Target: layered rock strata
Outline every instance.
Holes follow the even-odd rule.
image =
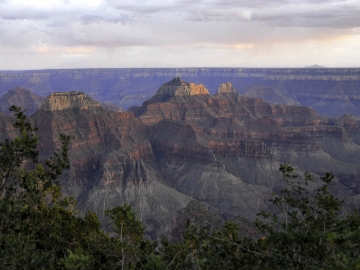
[[[31,120],[39,127],[41,140],[40,147],[42,159],[50,156],[53,150],[59,146],[58,134],[62,133],[73,136],[70,147],[71,170],[63,176],[61,183],[65,194],[73,196],[78,200],[80,215],[90,210],[98,213],[102,221],[104,221],[104,211],[115,206],[126,204],[131,205],[145,225],[147,234],[152,237],[168,237],[171,233],[172,225],[176,218],[176,212],[186,207],[193,199],[172,189],[161,183],[161,178],[156,168],[154,168],[155,158],[146,128],[131,112],[114,112],[105,110],[95,101],[83,93],[75,92],[51,94],[44,102],[40,110],[31,116]]]
[[[354,68],[163,68],[153,69],[143,68],[125,69],[88,69],[21,71],[0,71],[0,95],[17,86],[28,89],[41,96],[47,96],[53,92],[74,91],[83,91],[97,100],[111,102],[126,109],[134,105],[139,106],[155,94],[157,89],[165,82],[175,77],[179,77],[197,84],[202,83],[213,95],[217,90],[220,83],[230,82],[239,93],[249,95],[249,97],[259,97],[268,102],[287,104],[298,104],[311,107],[321,114],[331,117],[339,117],[346,113],[360,116],[360,68]]]
[[[320,174],[331,170],[338,178],[332,189],[346,197],[356,197],[360,191],[359,184],[360,141],[359,132],[360,122],[358,118],[348,115],[335,119],[327,118],[304,106],[272,105],[259,98],[250,98],[238,94],[230,83],[220,85],[218,94],[210,95],[203,86],[185,82],[177,78],[163,85],[152,98],[144,102],[141,107],[134,107],[125,113],[105,110],[94,100],[81,92],[54,93],[46,99],[40,109],[29,118],[40,129],[40,147],[42,159],[47,157],[59,146],[58,133],[64,133],[74,137],[70,146],[71,169],[63,176],[61,183],[65,194],[74,196],[78,201],[81,215],[88,210],[97,212],[103,221],[104,210],[123,204],[131,204],[146,227],[146,233],[152,237],[178,237],[186,217],[192,220],[202,214],[205,224],[213,222],[215,227],[220,226],[226,220],[254,220],[258,211],[269,207],[268,200],[273,192],[283,187],[279,170],[280,163],[289,162],[299,170]],[[11,125],[13,118],[0,114],[1,137],[14,137],[14,129]],[[244,231],[252,231],[247,222],[242,222]]]
[[[81,92],[75,91],[70,92],[56,92],[51,94],[44,102],[39,109],[46,111],[51,111],[71,109],[88,109],[99,108],[100,104],[85,94]]]
[[[145,124],[160,131],[154,138],[156,149],[170,149],[169,145],[172,139],[158,140],[158,134],[163,134],[161,127],[166,119],[176,122],[183,123],[193,130],[192,140],[184,138],[184,142],[170,151],[161,150],[162,156],[172,152],[187,152],[192,156],[203,156],[204,165],[209,158],[205,158],[211,153],[214,157],[212,162],[223,165],[226,171],[240,178],[247,183],[264,185],[271,188],[276,188],[279,175],[275,172],[280,163],[289,162],[303,170],[308,170],[320,174],[328,171],[332,171],[339,176],[346,174],[354,175],[359,168],[357,164],[360,154],[357,142],[356,131],[354,120],[344,119],[336,120],[327,118],[318,114],[313,110],[305,106],[271,105],[258,98],[245,97],[235,92],[231,83],[219,85],[219,92],[215,95],[197,95],[189,96],[185,99],[174,96],[163,98],[158,94],[156,99],[150,99],[139,108],[129,109]],[[209,148],[208,152],[191,152],[188,148],[197,149],[200,145]],[[173,156],[171,160],[167,158],[167,163],[175,162]]]

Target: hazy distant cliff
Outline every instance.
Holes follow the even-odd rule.
[[[26,89],[23,89],[19,87],[10,90],[2,96],[0,98],[0,112],[7,114],[10,114],[9,107],[12,105],[20,106],[24,109],[26,110],[27,114],[31,114],[38,110],[44,100],[44,98],[33,93]]]
[[[213,95],[221,83],[230,82],[238,93],[251,97],[258,96],[269,102],[287,104],[299,104],[312,107],[320,113],[328,116],[335,117],[348,113],[360,116],[360,68],[328,69],[324,68],[278,69],[232,68],[198,68],[164,69],[159,68],[155,69],[85,69],[63,70],[15,71],[0,71],[0,95],[17,86],[28,89],[37,94],[45,97],[53,92],[70,91],[82,91],[99,101],[111,102],[125,108],[140,104],[154,95],[156,91],[164,82],[180,76],[183,80],[203,84]]]

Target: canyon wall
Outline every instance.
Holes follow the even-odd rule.
[[[189,83],[177,77],[159,87],[152,97],[139,106],[134,106],[124,113],[104,109],[95,99],[80,91],[61,92],[53,93],[46,98],[38,110],[28,118],[39,128],[41,161],[48,157],[59,145],[59,134],[63,133],[73,137],[70,146],[71,169],[62,176],[61,184],[64,194],[74,196],[78,202],[79,214],[83,215],[87,210],[96,211],[104,222],[104,210],[123,204],[131,205],[146,228],[146,234],[153,238],[178,238],[187,218],[195,222],[198,215],[203,215],[202,224],[212,224],[218,226],[227,220],[238,221],[244,231],[253,231],[248,221],[253,221],[260,209],[269,209],[269,198],[283,187],[279,170],[279,164],[289,162],[300,172],[308,171],[318,176],[331,170],[336,177],[331,190],[347,199],[357,200],[360,190],[360,119],[349,114],[336,119],[328,118],[319,114],[313,109],[299,105],[270,104],[259,98],[247,97],[238,93],[236,87],[229,82],[218,84],[216,94],[211,94],[204,84]],[[11,124],[15,118],[0,113],[0,135],[2,139],[15,137],[15,130]]]
[[[260,97],[267,102],[286,104],[298,104],[314,108],[318,113],[330,117],[339,117],[345,114],[353,114],[360,117],[360,68],[354,68],[265,68],[175,68],[133,69],[90,69],[56,70],[18,71],[0,71],[0,95],[17,86],[28,89],[38,95],[45,97],[53,92],[72,91],[81,91],[100,101],[111,102],[125,109],[135,105],[139,106],[144,101],[152,97],[163,83],[175,77],[180,77],[184,80],[197,84],[202,83],[213,95],[221,83],[230,82],[237,92],[249,97]]]

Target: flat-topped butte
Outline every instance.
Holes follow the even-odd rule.
[[[69,92],[55,92],[48,96],[43,103],[40,108],[42,110],[53,111],[69,109],[85,109],[96,108],[101,107],[100,104],[93,99],[82,92],[76,91],[71,91]]]

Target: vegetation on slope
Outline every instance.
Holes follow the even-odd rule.
[[[14,139],[0,143],[0,171],[1,175],[0,192],[0,269],[281,269],[360,269],[360,214],[356,211],[345,214],[343,210],[344,201],[329,193],[329,187],[334,177],[330,172],[320,178],[321,184],[316,190],[310,191],[307,187],[308,181],[314,181],[309,173],[300,178],[287,163],[279,168],[288,187],[273,197],[272,203],[280,210],[275,214],[263,212],[259,213],[259,220],[255,223],[262,237],[256,239],[240,237],[238,225],[228,222],[222,230],[213,230],[188,224],[182,241],[175,244],[163,239],[160,243],[143,239],[144,227],[127,205],[106,211],[106,215],[111,219],[113,227],[110,234],[102,231],[97,215],[88,211],[84,218],[78,216],[76,212],[76,202],[71,198],[63,198],[57,179],[69,167],[68,146],[71,137],[60,135],[62,146],[47,162],[40,163],[37,148],[39,138],[34,127],[29,124],[20,108],[12,107],[11,110],[17,118],[15,125],[20,134]]]

